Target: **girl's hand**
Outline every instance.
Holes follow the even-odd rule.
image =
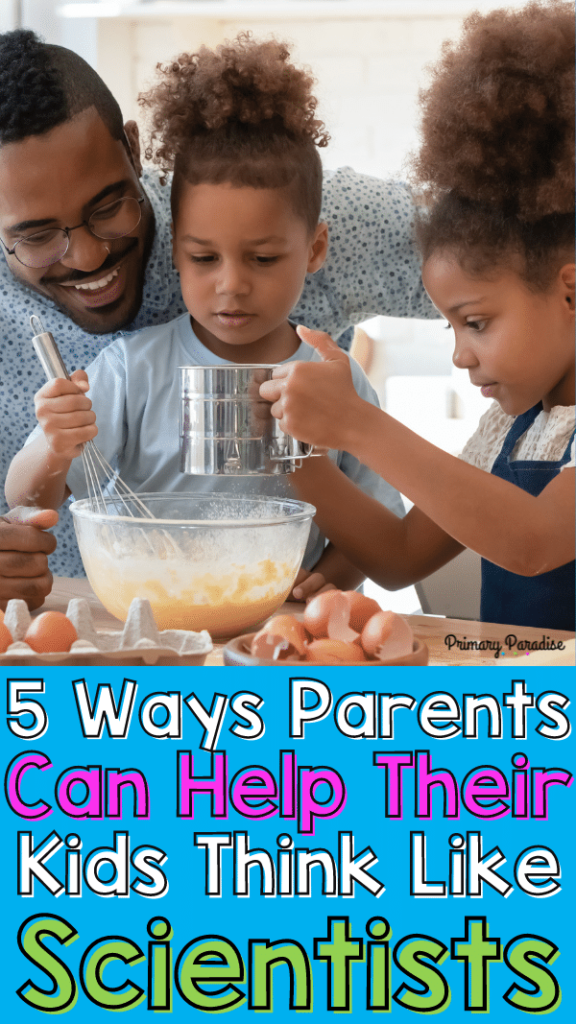
[[[305,569],[301,568],[298,573],[292,590],[288,598],[289,601],[308,602],[316,595],[336,588],[333,584],[327,583],[325,577],[319,572],[311,572]]]
[[[322,358],[322,362],[299,362],[286,363],[274,369],[273,378],[260,386],[260,396],[273,403],[271,409],[272,415],[278,420],[283,431],[305,442],[323,448],[341,449],[348,450],[345,444],[348,430],[358,423],[362,401],[355,390],[348,357],[327,334],[299,326],[297,330],[302,339],[316,348]]]
[[[35,397],[36,414],[50,449],[59,458],[71,460],[81,454],[84,444],[96,436],[97,430],[90,400],[86,397],[85,392],[89,390],[89,382],[84,370],[76,370],[69,379],[58,378],[50,381],[39,390]]]

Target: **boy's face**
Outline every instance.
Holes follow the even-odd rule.
[[[468,370],[471,381],[487,399],[496,399],[506,414],[518,416],[542,401],[545,409],[574,403],[574,266],[567,264],[559,273],[550,288],[544,292],[533,292],[516,272],[504,268],[489,277],[472,275],[463,270],[451,255],[439,253],[431,256],[423,267],[423,282],[432,300],[454,329],[455,336],[454,365]]]
[[[280,189],[258,189],[220,184],[191,185],[183,182],[173,234],[174,263],[180,275],[183,298],[192,317],[197,336],[212,352],[222,358],[241,363],[275,363],[289,357],[297,349],[298,341],[287,320],[301,293],[306,274],[316,272],[324,262],[327,246],[327,227],[321,223],[312,235],[303,220],[295,214],[285,193]]]

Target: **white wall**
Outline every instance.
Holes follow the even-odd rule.
[[[290,19],[248,17],[215,19],[187,17],[101,19],[96,29],[97,41],[96,67],[120,101],[127,117],[137,116],[137,93],[152,83],[154,65],[184,50],[193,50],[203,43],[214,45],[248,27],[258,38],[274,35],[294,43],[294,59],[311,66],[318,81],[320,115],[327,124],[333,140],[322,155],[327,166],[351,164],[358,170],[377,175],[400,174],[406,153],[416,144],[417,89],[424,80],[423,66],[437,55],[443,40],[458,34],[462,18],[435,16],[417,18],[380,16],[369,19],[311,19],[295,16]],[[84,19],[76,23],[76,49],[89,59],[93,54],[94,27]],[[70,21],[67,28],[68,44],[73,41]]]
[[[328,167],[351,163],[357,170],[377,175],[400,174],[408,152],[416,145],[417,91],[426,79],[425,66],[439,55],[442,41],[458,36],[464,15],[478,7],[485,9],[501,6],[504,0],[344,0],[291,0],[214,0],[210,3],[190,0],[138,3],[115,2],[61,4],[61,41],[75,49],[95,65],[118,98],[127,117],[137,116],[137,93],[151,84],[155,64],[204,43],[214,45],[248,28],[258,37],[276,36],[293,42],[295,60],[310,65],[318,81],[320,112],[333,138],[323,157]],[[25,5],[52,4],[57,0],[21,0]],[[520,0],[505,0],[510,6]],[[105,16],[114,10],[116,17]]]

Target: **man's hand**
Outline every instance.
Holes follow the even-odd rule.
[[[283,431],[304,442],[326,449],[346,449],[347,430],[357,425],[362,416],[362,401],[355,390],[348,357],[327,334],[299,326],[297,330],[302,339],[314,347],[322,357],[322,362],[294,362],[282,364],[273,370],[273,379],[260,386],[260,396],[272,402],[271,413],[278,420]]]
[[[55,525],[58,520],[58,512],[22,506],[16,508],[0,519],[0,608],[5,609],[8,600],[17,598],[25,600],[31,610],[42,605],[52,586],[52,574],[48,567],[47,557],[56,548],[56,539],[50,534],[43,532]]]
[[[57,378],[49,381],[38,391],[35,397],[36,415],[44,433],[48,445],[54,455],[65,460],[71,460],[81,454],[84,444],[96,436],[97,429],[90,399],[84,393],[90,389],[86,371],[78,370],[71,375],[71,379]]]
[[[335,584],[327,583],[325,577],[319,572],[311,572],[305,569],[301,568],[298,573],[292,590],[287,600],[308,603],[311,599],[319,594],[329,590],[336,589]]]

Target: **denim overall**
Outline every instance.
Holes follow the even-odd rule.
[[[489,622],[554,629],[575,630],[575,561],[534,577],[524,577],[501,568],[482,558],[481,620]],[[532,424],[542,409],[541,402],[514,420],[491,471],[495,475],[518,486],[536,497],[560,471],[561,467],[569,461],[573,434],[560,461],[511,461],[510,457],[517,442]]]

